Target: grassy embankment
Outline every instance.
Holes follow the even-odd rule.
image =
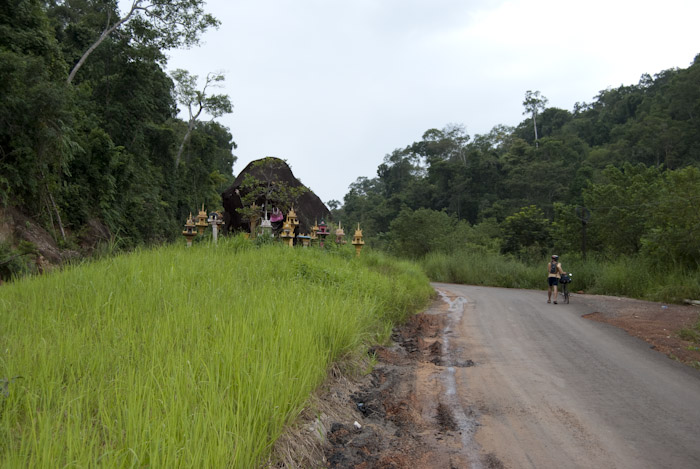
[[[218,247],[203,243],[192,247],[172,246],[118,256],[39,277],[22,279],[0,290],[0,467],[253,467],[265,460],[276,437],[301,412],[310,393],[324,380],[330,364],[359,350],[362,344],[386,338],[393,321],[399,321],[425,304],[432,292],[423,273],[413,264],[395,262],[368,251],[358,260],[350,250],[333,253],[268,245],[257,250],[240,238],[220,240]]]

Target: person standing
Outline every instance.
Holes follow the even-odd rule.
[[[547,266],[548,276],[548,298],[547,303],[552,303],[552,296],[554,296],[553,304],[557,304],[558,294],[558,285],[562,275],[566,273],[562,270],[561,263],[559,263],[559,255],[552,255],[550,263],[549,262]]]

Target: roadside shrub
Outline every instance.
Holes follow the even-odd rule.
[[[35,272],[36,270],[33,264],[33,260],[38,254],[35,245],[29,242],[22,241],[16,249],[8,242],[0,242],[0,280],[7,281]]]
[[[426,273],[431,280],[440,282],[509,287],[514,288],[540,288],[546,284],[544,280],[544,261],[539,269],[533,265],[527,265],[513,257],[477,250],[467,250],[448,255],[444,254],[431,254],[422,259],[420,263]]]
[[[678,334],[681,339],[692,342],[696,343],[700,343],[700,321],[692,328],[684,328],[680,330]]]
[[[677,303],[681,303],[685,299],[700,299],[700,273],[685,269],[679,269],[678,271],[663,273],[657,273],[652,280],[647,298],[654,301],[661,301]]]
[[[595,281],[590,288],[589,293],[612,295],[618,295],[637,298],[645,298],[650,286],[654,280],[653,274],[648,270],[646,265],[636,257],[622,256],[614,260],[601,265],[597,272]]]

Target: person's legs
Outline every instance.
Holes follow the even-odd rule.
[[[558,286],[556,283],[553,287],[554,291],[554,295],[553,293],[554,299],[554,304],[557,304],[558,294]]]
[[[554,277],[548,277],[548,301],[546,302],[551,303],[552,291],[554,287],[555,295],[555,299],[556,297],[556,278]]]

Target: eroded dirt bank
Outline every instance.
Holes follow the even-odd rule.
[[[352,394],[350,403],[361,416],[362,423],[334,422],[328,432],[328,444],[325,454],[326,468],[454,468],[477,467],[495,468],[503,467],[494,455],[479,456],[473,438],[478,425],[478,416],[473,408],[463,408],[455,395],[454,374],[456,369],[473,366],[474,362],[465,358],[455,359],[450,352],[448,340],[455,317],[460,311],[451,311],[444,299],[438,299],[428,312],[416,315],[407,324],[395,329],[392,337],[394,345],[390,347],[377,347],[371,351],[379,360],[368,380]]]

